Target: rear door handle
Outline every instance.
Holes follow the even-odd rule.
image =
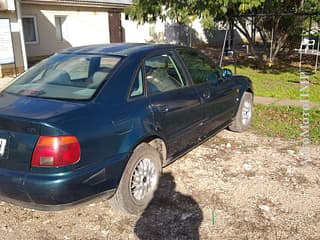
[[[169,109],[167,105],[163,104],[157,104],[155,105],[151,105],[151,107],[152,111],[157,112],[162,112],[164,113],[169,111]]]
[[[205,91],[202,93],[202,97],[206,99],[208,99],[212,96],[211,95],[210,91]]]

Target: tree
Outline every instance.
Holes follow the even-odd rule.
[[[259,6],[251,10],[258,15],[254,18],[256,18],[255,26],[263,40],[265,47],[268,46],[267,42],[271,41],[272,35],[273,30],[273,43],[272,50],[271,61],[273,61],[285,44],[286,45],[287,41],[290,36],[299,36],[299,41],[301,40],[300,37],[303,27],[303,23],[308,16],[302,13],[314,12],[320,9],[320,3],[316,0],[267,0]],[[262,14],[273,14],[273,16],[265,16]]]
[[[132,18],[140,23],[149,22],[154,22],[158,17],[162,20],[169,19],[175,19],[186,24],[190,23],[190,16],[196,16],[200,18],[204,27],[207,28],[213,27],[214,21],[220,21],[234,23],[235,28],[242,33],[248,42],[250,51],[254,55],[258,55],[255,51],[255,40],[247,26],[248,21],[253,21],[254,28],[259,32],[265,45],[266,50],[271,40],[271,34],[273,28],[273,37],[272,60],[274,59],[285,44],[290,34],[297,28],[302,28],[303,22],[306,17],[297,14],[303,12],[320,11],[320,1],[316,0],[206,0],[208,1],[194,0],[133,0],[133,3],[126,11]],[[291,15],[283,16],[282,13],[295,13],[298,15]]]

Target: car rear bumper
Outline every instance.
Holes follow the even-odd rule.
[[[66,172],[45,174],[43,173],[26,173],[4,169],[0,169],[0,199],[7,202],[31,208],[43,210],[59,210],[88,200],[101,194],[105,198],[109,198],[113,195],[120,180],[127,159],[127,155],[123,154],[103,162],[80,168],[76,170]]]

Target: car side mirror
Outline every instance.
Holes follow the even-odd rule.
[[[232,71],[230,69],[226,68],[224,68],[222,72],[222,76],[225,77],[231,77],[232,75]]]

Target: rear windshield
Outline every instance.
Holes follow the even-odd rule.
[[[18,95],[38,97],[60,99],[86,100],[91,98],[95,93],[101,84],[106,80],[121,58],[113,56],[90,55],[68,54],[57,54],[34,66],[24,74],[17,78],[15,82],[5,89],[5,92]]]

